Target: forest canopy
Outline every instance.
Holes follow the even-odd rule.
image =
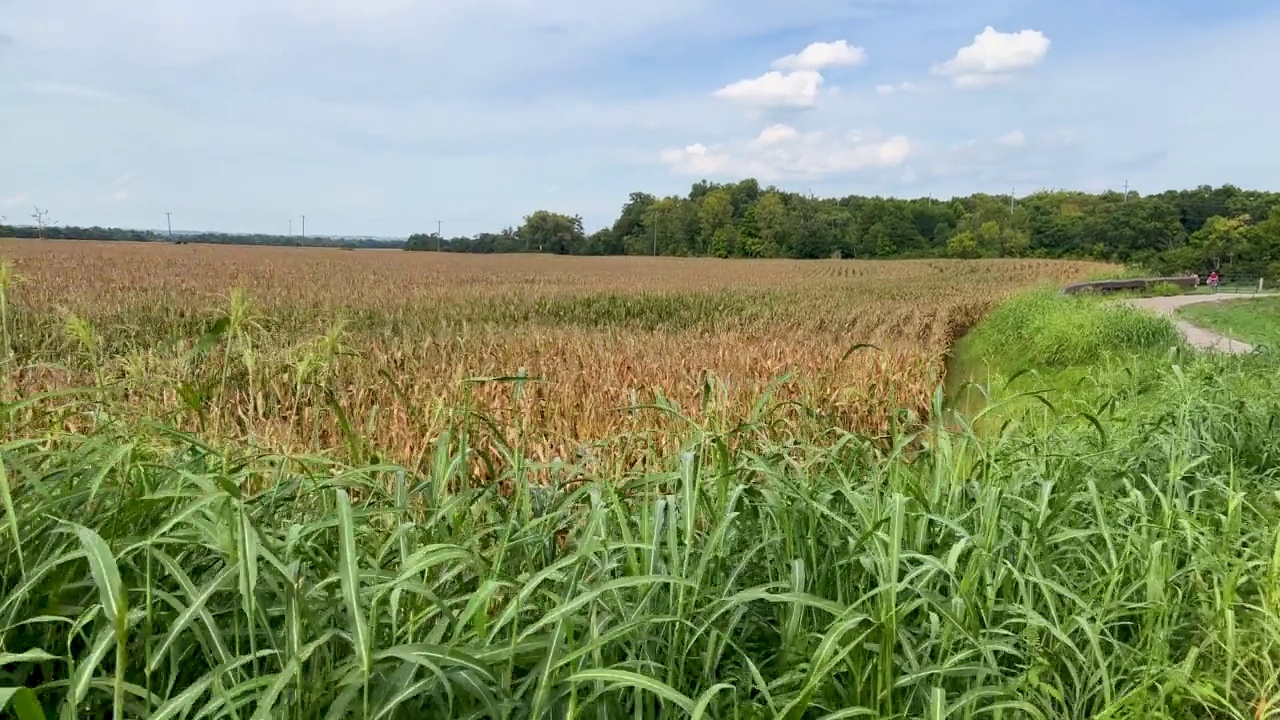
[[[1230,185],[1169,191],[1154,195],[1044,191],[1021,197],[977,194],[945,200],[850,196],[824,199],[762,186],[754,179],[729,184],[695,183],[687,195],[660,197],[640,192],[632,193],[612,226],[587,234],[580,217],[539,210],[526,217],[520,226],[469,237],[440,238],[434,234],[412,235],[407,249],[483,253],[542,252],[583,255],[656,255],[779,258],[957,258],[1022,257],[1093,259],[1140,265],[1160,273],[1181,274],[1213,270],[1240,277],[1280,277],[1280,193],[1244,190]]]

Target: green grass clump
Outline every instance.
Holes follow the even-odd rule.
[[[999,358],[1007,366],[1062,368],[1094,364],[1114,355],[1151,351],[1163,351],[1182,342],[1177,330],[1165,319],[1141,310],[1091,297],[1065,296],[1048,290],[1018,297],[1002,305],[974,333],[969,341],[971,351],[982,357]]]
[[[1280,297],[1264,297],[1255,299],[1243,299],[1226,302],[1200,303],[1187,306],[1178,310],[1178,315],[1192,323],[1249,343],[1271,349],[1280,349]]]
[[[1124,280],[1127,279],[1156,277],[1160,274],[1147,267],[1137,264],[1129,264],[1121,266],[1115,266],[1090,272],[1086,277],[1086,281]]]
[[[1159,297],[1183,295],[1192,292],[1192,288],[1190,288],[1168,282],[1158,282],[1149,286],[1142,291],[1141,295],[1145,297]]]

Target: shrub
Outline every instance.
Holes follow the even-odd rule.
[[[1116,354],[1163,350],[1182,342],[1176,328],[1165,318],[1116,302],[1085,296],[1064,296],[1050,290],[1043,290],[1016,298],[997,309],[975,333],[974,346],[980,356],[1007,358],[1023,365],[1059,368],[1094,363]]]

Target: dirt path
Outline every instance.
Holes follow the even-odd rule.
[[[1226,353],[1241,354],[1252,352],[1253,346],[1181,320],[1176,318],[1175,311],[1183,306],[1207,302],[1219,302],[1276,296],[1280,293],[1233,294],[1218,293],[1210,295],[1185,295],[1132,299],[1123,301],[1133,306],[1169,316],[1191,346],[1202,349],[1211,349]]]

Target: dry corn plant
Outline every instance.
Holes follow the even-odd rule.
[[[884,431],[897,407],[926,413],[953,341],[1001,299],[1028,286],[1075,281],[1106,267],[1090,263],[1032,260],[956,261],[731,261],[706,259],[440,255],[394,251],[156,245],[121,243],[4,241],[0,247],[5,263],[25,279],[17,288],[3,287],[8,399],[72,388],[99,387],[113,416],[158,417],[211,437],[242,440],[287,452],[332,449],[366,457],[374,446],[399,462],[420,462],[443,433],[465,431],[474,446],[517,447],[528,457],[548,461],[633,463],[670,450],[681,434],[669,432],[693,421],[722,433],[790,434],[797,437],[831,427],[871,433]]]

